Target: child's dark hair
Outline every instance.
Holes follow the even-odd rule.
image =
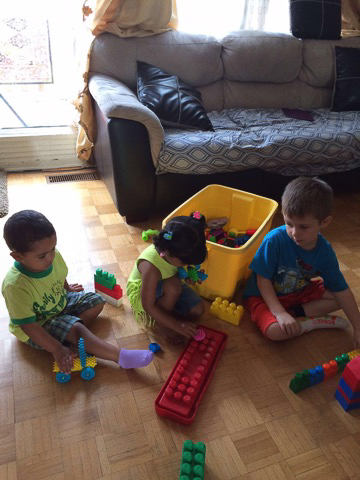
[[[56,234],[54,227],[44,215],[34,210],[22,210],[12,215],[6,222],[4,226],[4,238],[7,245],[12,252],[25,253],[31,250],[33,243]]]
[[[180,216],[172,218],[153,240],[155,246],[158,251],[162,252],[167,250],[170,255],[180,260],[185,264],[190,265],[197,265],[203,263],[206,257],[206,242],[204,230],[206,226],[205,217],[197,212],[188,216]]]
[[[298,177],[287,185],[282,196],[282,213],[288,215],[290,218],[295,217],[301,218],[307,215],[313,215],[320,223],[331,214],[333,203],[333,190],[326,182],[317,178],[307,177]]]

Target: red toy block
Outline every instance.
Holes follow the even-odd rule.
[[[121,289],[120,285],[116,284],[113,289],[110,289],[102,285],[97,282],[95,282],[95,290],[97,290],[104,293],[109,296],[115,298],[113,299],[119,300],[123,295],[122,289]]]
[[[354,358],[346,365],[342,376],[352,391],[356,392],[360,391],[360,356],[358,356]]]
[[[158,415],[167,417],[179,423],[187,425],[191,424],[194,420],[198,407],[211,379],[224,347],[228,336],[224,333],[204,326],[198,326],[205,332],[206,336],[202,341],[190,340],[190,341],[178,359],[172,371],[157,397],[155,401],[155,409]]]
[[[323,364],[324,374],[324,380],[325,380],[333,376],[335,376],[338,371],[338,365],[336,361],[335,360],[331,360],[330,362]]]

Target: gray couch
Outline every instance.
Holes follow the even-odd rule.
[[[360,37],[344,39],[339,41],[309,40],[302,41],[289,35],[250,31],[235,32],[220,40],[210,37],[172,31],[143,38],[122,38],[106,33],[96,38],[93,45],[90,62],[90,91],[94,101],[97,123],[97,131],[94,153],[97,166],[120,213],[126,216],[128,223],[145,220],[161,212],[168,212],[205,185],[212,183],[218,183],[273,197],[279,197],[283,187],[290,179],[299,174],[322,175],[335,187],[342,179],[347,183],[358,179],[360,168],[360,112],[330,112],[334,80],[334,45],[360,48]],[[147,62],[177,76],[200,91],[203,103],[215,128],[215,132],[200,132],[192,130],[164,129],[155,114],[139,102],[136,95],[136,60]],[[284,116],[282,108],[311,110],[315,121],[298,120]],[[224,142],[218,147],[219,137]]]

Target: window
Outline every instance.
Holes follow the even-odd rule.
[[[267,2],[262,0],[177,0],[177,6],[179,23],[178,27],[180,31],[192,33],[201,33],[214,36],[220,38],[232,31],[242,29],[261,30],[284,33],[290,33],[289,8],[289,0],[268,0],[268,5],[267,11],[263,10],[263,21],[258,21],[261,16],[262,5]]]
[[[54,2],[46,0],[13,0],[3,4],[0,13],[0,129],[15,129],[31,127],[49,127],[68,126],[76,119],[76,112],[70,101],[76,97],[78,89],[81,85],[81,77],[78,73],[75,57],[76,33],[82,25],[81,2],[73,0],[62,0],[62,2]]]

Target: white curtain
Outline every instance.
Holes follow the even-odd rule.
[[[177,0],[178,24],[178,30],[193,33],[201,33],[214,36],[218,38],[225,36],[229,32],[241,29],[258,30],[286,33],[290,33],[289,8],[289,0],[181,0]]]

